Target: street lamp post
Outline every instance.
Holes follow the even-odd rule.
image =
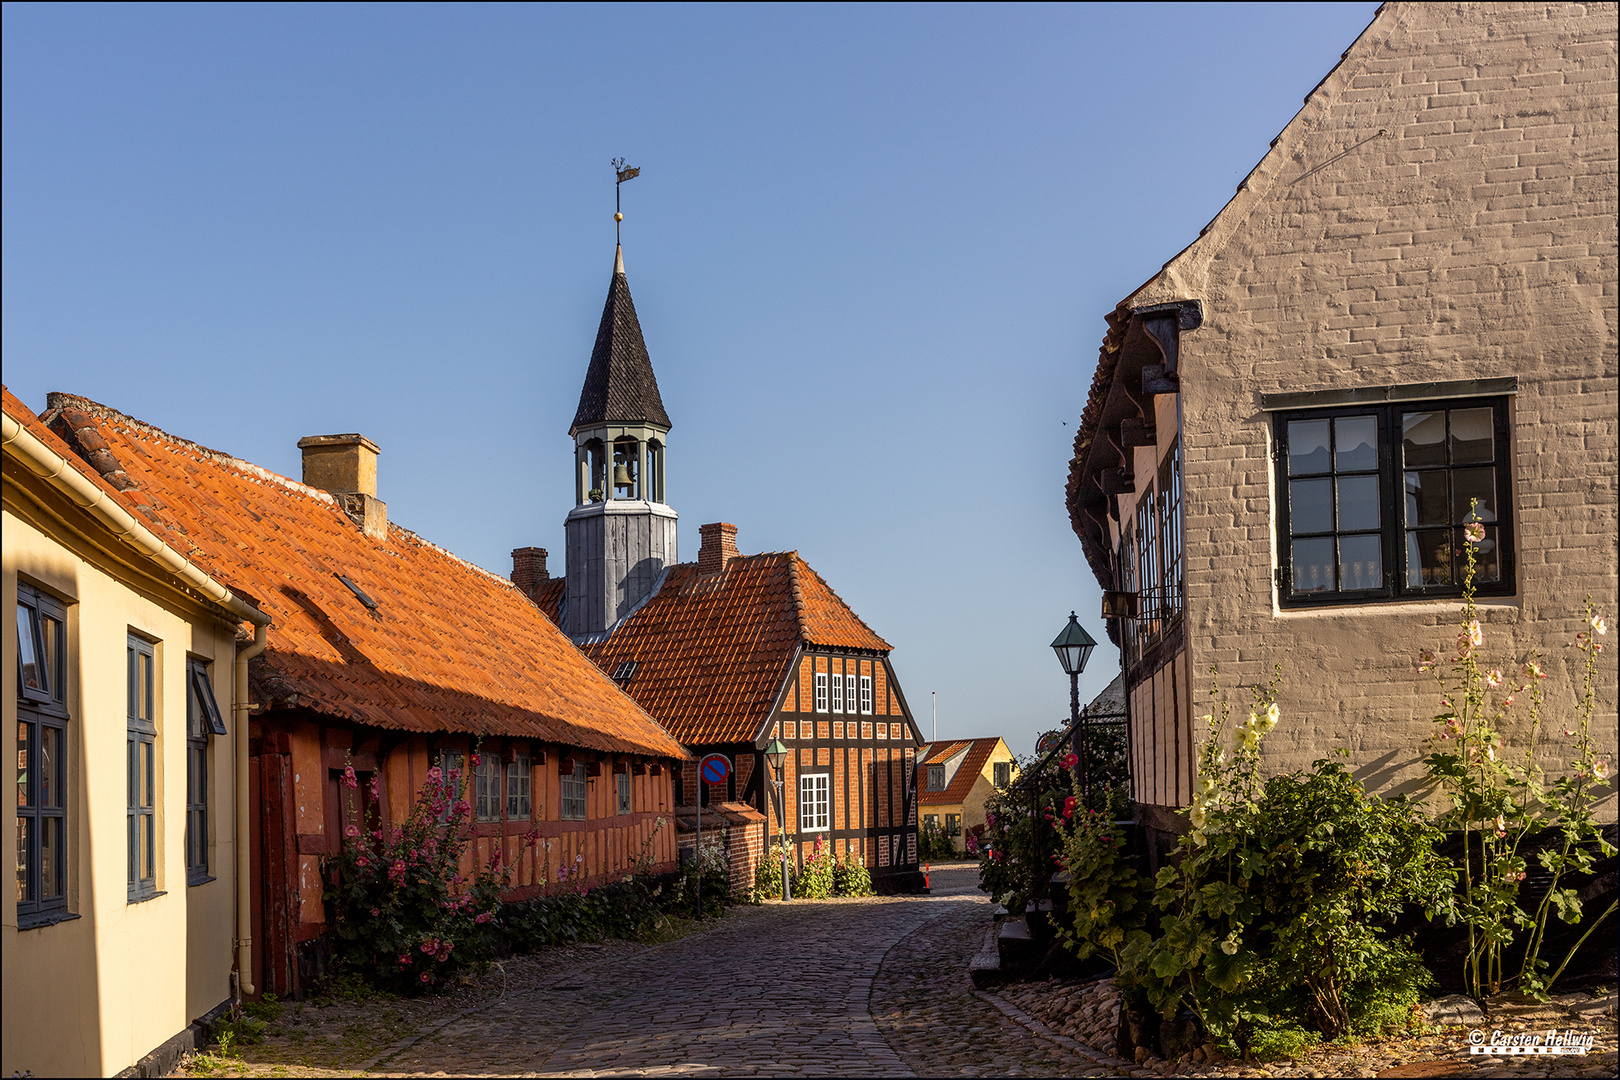
[[[1079,776],[1082,793],[1089,807],[1088,746],[1089,725],[1083,724],[1079,701],[1078,680],[1097,642],[1078,623],[1076,614],[1072,611],[1069,622],[1051,645],[1063,669],[1071,678],[1071,726],[1079,730]]]
[[[765,750],[765,756],[775,774],[775,785],[778,797],[780,826],[782,841],[782,875],[783,901],[791,900],[788,870],[789,866],[786,833],[784,770],[788,749],[779,739],[774,737]]]

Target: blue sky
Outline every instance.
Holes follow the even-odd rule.
[[[695,559],[701,522],[733,521],[744,553],[796,548],[883,637],[926,736],[936,690],[941,737],[1000,734],[1021,754],[1067,714],[1068,684],[1047,646],[1073,607],[1100,641],[1099,596],[1062,505],[1067,461],[1109,309],[1197,235],[1375,11],[1376,4],[926,7],[90,6],[4,5],[0,337],[7,386],[38,410],[50,389],[79,392],[180,435],[297,477],[301,435],[360,430],[381,445],[380,490],[394,519],[478,564],[506,574],[512,547],[540,545],[562,558],[562,519],[572,503],[570,423],[606,292],[613,254],[613,156],[644,170],[624,188],[627,275],[673,425],[667,471],[683,557]],[[1106,640],[1081,682],[1088,697],[1118,672]]]

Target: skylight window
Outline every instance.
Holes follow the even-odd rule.
[[[612,678],[622,686],[627,685],[635,673],[639,665],[637,661],[627,660],[620,663],[616,666]]]
[[[334,573],[335,577],[350,590],[374,617],[378,617],[378,603],[373,599],[349,578],[341,574]]]

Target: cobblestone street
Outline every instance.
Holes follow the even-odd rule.
[[[676,940],[653,945],[609,941],[508,960],[481,983],[438,998],[290,1008],[264,1043],[244,1048],[245,1060],[197,1059],[192,1075],[318,1076],[368,1072],[381,1075],[721,1076],[821,1075],[868,1076],[1157,1076],[1173,1072],[1226,1076],[1432,1075],[1439,1056],[1449,1073],[1475,1072],[1473,1061],[1446,1052],[1445,1040],[1319,1055],[1311,1062],[1170,1068],[1167,1063],[1127,1063],[1054,1030],[1033,1013],[1048,1013],[1061,984],[1028,984],[996,993],[975,992],[966,971],[991,921],[990,902],[976,888],[976,866],[961,865],[933,870],[933,895],[743,907]],[[1504,1075],[1605,1075],[1612,1071],[1612,1016],[1603,1021],[1602,1056],[1560,1063],[1511,1061]],[[1397,1067],[1422,1062],[1415,1072]]]

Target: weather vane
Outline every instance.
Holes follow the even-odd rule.
[[[620,205],[619,187],[625,182],[638,176],[641,169],[634,167],[626,167],[624,158],[614,158],[612,164],[616,173],[615,201],[616,245],[620,240],[619,232],[623,217]]]

